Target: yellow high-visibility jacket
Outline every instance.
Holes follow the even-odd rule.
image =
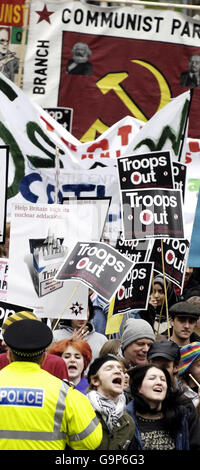
[[[92,450],[98,447],[102,439],[102,428],[88,399],[85,395],[69,386],[64,382],[44,370],[42,370],[38,364],[30,362],[19,362],[17,361],[10,364],[0,371],[0,450],[64,450],[66,445],[75,450]]]

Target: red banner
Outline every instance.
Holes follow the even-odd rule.
[[[16,26],[20,27],[24,25],[25,10],[26,6],[25,5],[25,0],[2,0],[0,3],[0,24],[6,26]]]

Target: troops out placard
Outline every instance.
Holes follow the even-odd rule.
[[[182,289],[187,261],[189,249],[189,241],[186,239],[177,240],[179,239],[167,239],[162,241],[163,251],[164,265],[165,275],[168,280],[176,284],[180,288]],[[154,240],[154,244],[148,261],[154,262],[154,270],[162,274],[163,272],[162,260],[161,251],[162,249],[160,240]]]
[[[174,187],[173,170],[171,160],[170,151],[164,151],[162,152],[154,152],[142,154],[135,154],[117,159],[118,170],[119,174],[119,179],[121,190],[149,188],[154,188],[156,187],[169,189],[173,189]]]
[[[145,190],[141,189],[134,191],[121,191],[122,208],[123,216],[122,218],[123,222],[123,238],[127,240],[134,239],[157,238],[184,238],[184,229],[182,209],[182,195],[181,190],[153,189],[150,188]]]
[[[184,204],[185,198],[185,190],[186,182],[187,168],[186,164],[185,164],[178,162],[174,162],[173,160],[173,166],[174,184],[174,189],[180,189],[182,192],[182,198]]]
[[[102,242],[78,242],[62,265],[55,277],[58,280],[66,281],[67,280],[79,280],[91,288],[109,302],[126,277],[133,266],[133,262],[118,252],[118,251],[107,244]]]
[[[146,309],[147,307],[151,285],[152,276],[153,270],[153,263],[149,262],[145,263],[141,262],[134,264],[134,266],[129,273],[126,279],[120,287],[116,294],[114,303],[113,314],[119,314],[124,313],[133,309]]]

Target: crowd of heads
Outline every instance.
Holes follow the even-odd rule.
[[[123,417],[127,406],[134,401],[135,410],[143,416],[164,416],[170,433],[177,431],[182,419],[181,407],[186,397],[191,395],[190,399],[200,418],[199,390],[200,386],[200,337],[195,335],[195,330],[200,314],[200,296],[190,296],[187,300],[183,299],[169,306],[170,335],[157,335],[152,325],[143,318],[127,318],[121,336],[117,338],[109,337],[100,349],[97,357],[93,358],[93,351],[85,336],[85,331],[95,314],[91,298],[89,301],[88,316],[86,320],[78,320],[74,323],[70,320],[63,320],[62,325],[71,327],[74,332],[71,337],[61,340],[55,341],[52,330],[47,324],[39,319],[30,311],[22,311],[8,317],[2,325],[3,340],[7,348],[10,361],[36,362],[41,366],[45,352],[62,358],[66,363],[69,382],[75,388],[85,394],[91,402],[96,412],[102,414],[106,420],[107,425],[112,427],[119,417]],[[163,303],[163,294],[160,288],[162,282],[159,275],[157,285],[152,292],[160,308]],[[134,422],[130,421],[130,427]]]

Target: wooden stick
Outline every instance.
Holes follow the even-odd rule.
[[[167,320],[168,334],[168,340],[170,336],[169,324],[169,321],[168,306],[167,292],[166,285],[165,271],[164,264],[164,258],[163,243],[163,239],[161,239],[161,247],[162,263],[163,274],[164,286],[165,297],[166,307]]]
[[[159,318],[158,324],[158,328],[156,332],[156,339],[158,339],[160,326],[162,315],[162,313],[165,301],[165,297],[162,302],[160,313]]]
[[[59,184],[59,165],[60,165],[59,161],[59,157],[60,155],[58,146],[56,146],[55,161],[55,204],[58,204],[58,200]]]
[[[200,386],[200,385],[197,381],[192,375],[193,374],[189,374],[189,375],[194,382],[199,388]]]
[[[73,290],[72,293],[66,303],[63,310],[62,311],[53,328],[52,331],[54,331],[61,318],[69,304],[72,298],[75,294],[77,290],[80,285],[80,283],[79,281]]]

